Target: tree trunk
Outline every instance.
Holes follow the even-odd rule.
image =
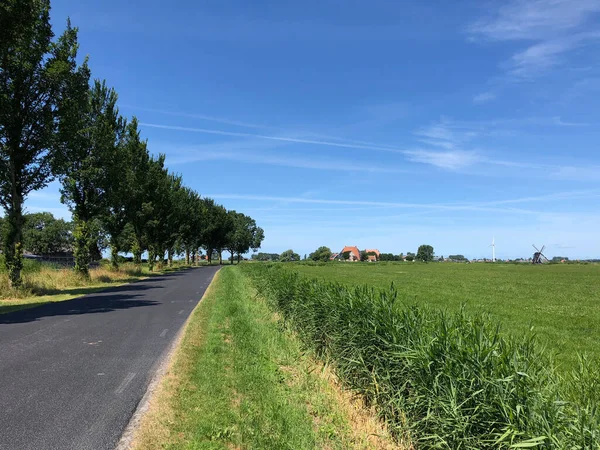
[[[233,266],[234,262],[234,252],[235,251],[231,250],[231,263]]]
[[[211,265],[212,261],[212,249],[208,248],[207,251],[207,260],[209,265]]]
[[[219,265],[222,265],[222,252],[223,251],[219,250]]]
[[[168,267],[172,267],[173,263],[173,251],[172,249],[168,249],[167,251]]]
[[[185,257],[186,265],[190,265],[190,253],[189,248],[186,248],[185,253]]]
[[[156,253],[154,249],[153,249],[151,245],[150,248],[148,250],[148,265],[149,269],[151,272],[154,271],[154,267],[156,258]]]
[[[23,264],[22,232],[24,221],[21,197],[17,194],[13,193],[13,198],[11,202],[10,208],[7,212],[7,224],[6,235],[4,236],[4,242],[5,264],[8,272],[10,287],[17,288],[22,285],[21,273]]]
[[[241,257],[240,253],[238,253],[237,256],[237,261],[239,265],[241,258]]]
[[[142,252],[141,239],[140,239],[136,236],[132,249],[133,257],[133,261],[136,266],[140,266],[142,262]]]
[[[118,256],[119,250],[118,245],[116,241],[116,239],[111,238],[110,248],[111,250],[111,266],[113,270],[117,271],[119,268],[119,254]]]
[[[90,250],[90,244],[91,228],[88,221],[80,218],[75,215],[75,227],[73,235],[74,237],[74,258],[75,262],[74,269],[76,273],[86,278],[89,278]]]
[[[197,250],[192,250],[191,257],[191,261],[192,265],[197,265]]]
[[[157,268],[158,270],[162,270],[164,266],[165,253],[165,249],[163,248],[162,248],[158,251],[158,255]]]

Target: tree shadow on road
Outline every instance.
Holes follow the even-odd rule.
[[[25,304],[3,304],[0,300],[0,324],[31,322],[48,316],[86,314],[113,311],[111,310],[155,305],[159,302],[144,300],[135,300],[136,297],[140,297],[142,291],[164,289],[156,283],[172,280],[182,276],[188,271],[200,269],[198,267],[175,270],[167,273],[160,273],[152,274],[146,278],[114,287],[80,287],[58,290],[51,294],[61,294],[82,296],[74,299],[55,302],[42,301]]]
[[[123,309],[135,308],[159,305],[160,303],[155,301],[139,299],[143,294],[120,293],[112,290],[109,292],[105,291],[98,293],[66,301],[39,304],[39,306],[23,309],[13,312],[9,312],[0,315],[0,324],[6,324],[23,323],[36,321],[45,317],[60,316],[68,316],[101,313],[105,313]],[[2,306],[0,306],[0,313],[2,312]]]

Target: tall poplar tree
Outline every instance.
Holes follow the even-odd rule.
[[[23,203],[29,193],[45,187],[52,178],[52,164],[56,141],[57,119],[57,106],[62,95],[62,89],[70,68],[68,61],[77,51],[77,30],[68,25],[67,30],[56,43],[52,41],[54,36],[50,22],[50,0],[3,0],[0,4],[0,202],[6,213],[5,235],[3,239],[5,260],[11,286],[21,286],[23,224]]]

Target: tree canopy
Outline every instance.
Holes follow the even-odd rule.
[[[420,245],[417,252],[416,259],[419,261],[425,262],[429,262],[433,261],[434,257],[434,248],[430,245]]]
[[[279,256],[279,261],[284,262],[288,262],[299,261],[300,259],[300,255],[296,253],[291,249],[290,249],[281,253],[280,258]]]
[[[24,217],[23,244],[24,250],[37,255],[53,255],[65,252],[70,252],[73,244],[73,224],[62,219],[57,219],[49,212],[26,214]]]
[[[88,276],[89,262],[100,257],[103,250],[110,246],[113,269],[118,268],[120,251],[132,251],[136,265],[141,263],[143,253],[147,251],[149,267],[163,264],[165,256],[170,264],[176,254],[185,254],[186,261],[195,260],[202,247],[210,257],[227,249],[240,260],[242,255],[261,246],[265,233],[252,218],[239,212],[229,211],[186,186],[181,176],[170,172],[165,165],[165,155],[151,155],[146,141],[142,139],[137,118],[128,120],[119,113],[117,92],[104,80],[93,79],[86,57],[78,64],[78,31],[68,20],[65,31],[56,39],[53,33],[49,14],[50,0],[5,0],[0,6],[0,204],[6,213],[1,225],[3,248],[11,286],[20,286],[23,249],[44,254],[73,249],[75,270],[83,276]],[[28,194],[43,187],[56,177],[61,183],[61,200],[73,214],[73,225],[55,219],[46,213],[25,217],[22,206]]]
[[[309,258],[314,261],[318,261],[325,262],[329,261],[332,255],[331,249],[325,246],[321,246],[309,255]]]
[[[3,240],[5,259],[11,285],[18,287],[21,283],[24,220],[23,213],[23,202],[31,192],[45,187],[52,178],[54,157],[57,141],[58,107],[62,98],[62,89],[68,78],[70,68],[69,61],[77,52],[76,37],[77,31],[69,26],[61,37],[53,41],[54,36],[50,22],[50,0],[5,0],[1,6],[0,27],[0,202],[6,213],[5,231]]]

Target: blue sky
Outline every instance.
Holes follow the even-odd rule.
[[[547,244],[547,256],[599,257],[600,181],[600,0],[462,1],[230,1],[128,1],[54,0],[52,18],[60,28],[68,15],[80,30],[81,54],[89,54],[94,77],[105,78],[119,92],[121,113],[138,116],[152,153],[166,152],[169,169],[182,174],[186,183],[200,193],[254,217],[265,230],[264,251],[280,252],[290,247],[303,255],[324,244],[336,250],[350,244],[396,253],[416,250],[419,244],[433,244],[437,254],[461,253],[471,257],[491,257],[490,242],[495,236],[498,258],[531,256],[531,244]],[[68,218],[68,211],[59,203],[58,186],[32,194],[26,204],[30,211],[47,210]]]

